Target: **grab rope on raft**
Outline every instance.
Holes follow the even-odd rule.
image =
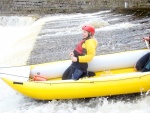
[[[8,75],[12,76],[25,78],[29,78],[30,77],[26,77],[17,75],[5,73],[0,73],[1,74]]]
[[[25,78],[29,78],[30,77],[26,77],[13,74],[5,73],[0,73],[1,74],[8,75],[12,76]],[[29,65],[22,65],[20,66],[12,66],[4,67],[0,67],[0,69],[7,68],[20,67],[24,67]]]
[[[0,67],[0,69],[3,68],[8,68],[19,67],[30,66],[28,65],[22,65],[18,66],[12,66],[4,67]]]

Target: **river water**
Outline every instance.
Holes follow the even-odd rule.
[[[136,18],[132,15],[128,15],[114,14],[109,11],[100,11],[102,12],[83,14],[63,14],[47,15],[43,17],[38,17],[33,15],[27,16],[0,16],[0,49],[1,53],[0,58],[0,67],[15,66],[30,64],[35,64],[47,62],[60,60],[69,59],[68,53],[73,49],[75,45],[81,38],[81,26],[85,24],[93,24],[96,28],[96,32],[95,36],[99,43],[97,50],[97,55],[117,52],[131,50],[146,48],[146,44],[142,41],[142,37],[150,35],[150,18],[146,17],[140,18]],[[145,93],[118,96],[108,97],[100,97],[88,99],[64,100],[40,101],[34,100],[23,96],[12,89],[8,86],[0,79],[0,113],[65,113],[121,113],[150,113],[150,96],[149,92]]]

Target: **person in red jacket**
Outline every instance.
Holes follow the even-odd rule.
[[[145,72],[150,71],[150,53],[148,53],[146,54],[140,58],[137,62],[135,66],[135,69],[138,71]],[[150,36],[148,37],[144,37],[143,39],[144,41],[148,41],[150,45]]]
[[[89,62],[92,60],[96,53],[97,41],[94,37],[95,32],[95,28],[93,26],[89,25],[85,25],[82,27],[83,33],[83,39],[78,43],[73,52],[70,53],[71,58],[72,62],[72,64],[67,68],[62,77],[63,80],[70,79],[78,80],[82,75],[82,74],[87,72],[88,65],[88,61]]]

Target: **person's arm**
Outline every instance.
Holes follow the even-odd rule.
[[[150,47],[150,36],[146,36],[148,37],[144,37],[143,40],[144,41],[146,41],[146,45]]]
[[[92,60],[96,53],[96,46],[97,46],[95,42],[96,41],[91,40],[87,40],[85,44],[87,52],[87,54],[83,56],[78,56],[78,62],[82,63],[89,62]]]
[[[148,37],[144,37],[143,40],[146,41],[144,40],[149,41],[150,41],[150,36],[146,36]]]
[[[150,35],[149,37],[149,47],[150,45]]]
[[[150,35],[149,38],[148,36],[149,40],[148,43],[149,41],[149,47],[150,45]]]
[[[149,46],[150,44],[150,36],[146,37],[143,38],[144,42],[145,40],[149,42]]]

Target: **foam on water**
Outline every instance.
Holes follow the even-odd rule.
[[[42,19],[38,20],[35,22],[35,18],[31,17],[19,17],[13,16],[15,17],[6,17],[0,18],[2,20],[3,18],[3,26],[1,23],[0,30],[0,53],[1,51],[0,60],[0,65],[1,67],[6,66],[6,67],[18,65],[25,65],[27,60],[34,45],[34,43],[39,31],[46,20]],[[8,86],[1,80],[0,81],[0,111],[1,113],[8,112],[17,112],[18,107],[21,107],[22,105],[23,100],[24,102],[23,96],[19,95],[12,89]],[[26,110],[26,108],[23,109]],[[4,22],[9,22],[7,23]],[[31,21],[32,19],[32,23]],[[1,78],[1,74],[0,76]]]
[[[4,93],[3,98],[0,98],[1,103],[0,106],[1,107],[0,112],[3,113],[50,113],[81,113],[79,112],[86,113],[121,113],[119,112],[126,113],[149,113],[150,111],[149,100],[150,102],[150,97],[148,96],[141,100],[139,100],[135,102],[116,101],[110,101],[106,98],[95,98],[88,100],[83,100],[85,99],[79,100],[61,100],[55,101],[57,100],[49,101],[37,101],[27,98],[25,98],[19,94],[16,93],[9,88],[5,87],[4,88],[6,89],[7,93],[1,92],[3,95]]]
[[[14,17],[10,17],[10,19],[6,25],[4,26],[0,26],[0,50],[1,54],[0,59],[0,66],[8,66],[21,65],[25,65],[30,53],[32,49],[36,38],[40,29],[41,29],[42,25],[45,22],[40,20],[40,22],[38,21],[34,22],[35,20],[35,18],[32,19],[32,17],[24,17],[24,20],[23,17],[20,17],[22,19],[19,21],[12,21],[16,19],[19,20],[19,17]],[[8,20],[8,17],[5,19]],[[29,19],[29,22],[25,22],[28,21]],[[8,23],[12,22],[11,23],[11,24]],[[30,21],[32,20],[32,22]],[[18,22],[20,23],[17,23]]]
[[[137,26],[139,24],[135,24],[128,22],[124,22],[126,23],[117,24],[109,26],[104,27],[98,30],[107,31],[119,29],[128,29],[128,28]]]
[[[53,28],[53,27],[52,25],[50,29],[46,29],[42,30],[42,33],[44,35],[38,38],[42,38],[44,36],[48,37],[51,36],[59,36],[70,35],[81,34],[81,30],[82,26],[87,24],[92,25],[96,28],[100,28],[106,26],[110,25],[109,24],[109,23],[98,16],[100,14],[102,14],[106,12],[110,12],[108,11],[103,11],[105,12],[101,12],[89,14],[75,14],[61,15],[45,16],[45,19],[48,20],[49,24],[50,22],[52,23],[56,23],[58,24],[54,26],[57,28]],[[66,20],[67,18],[67,22]],[[80,18],[80,22],[79,20]]]
[[[32,16],[0,16],[0,26],[27,26],[33,23],[36,19],[36,17]]]

